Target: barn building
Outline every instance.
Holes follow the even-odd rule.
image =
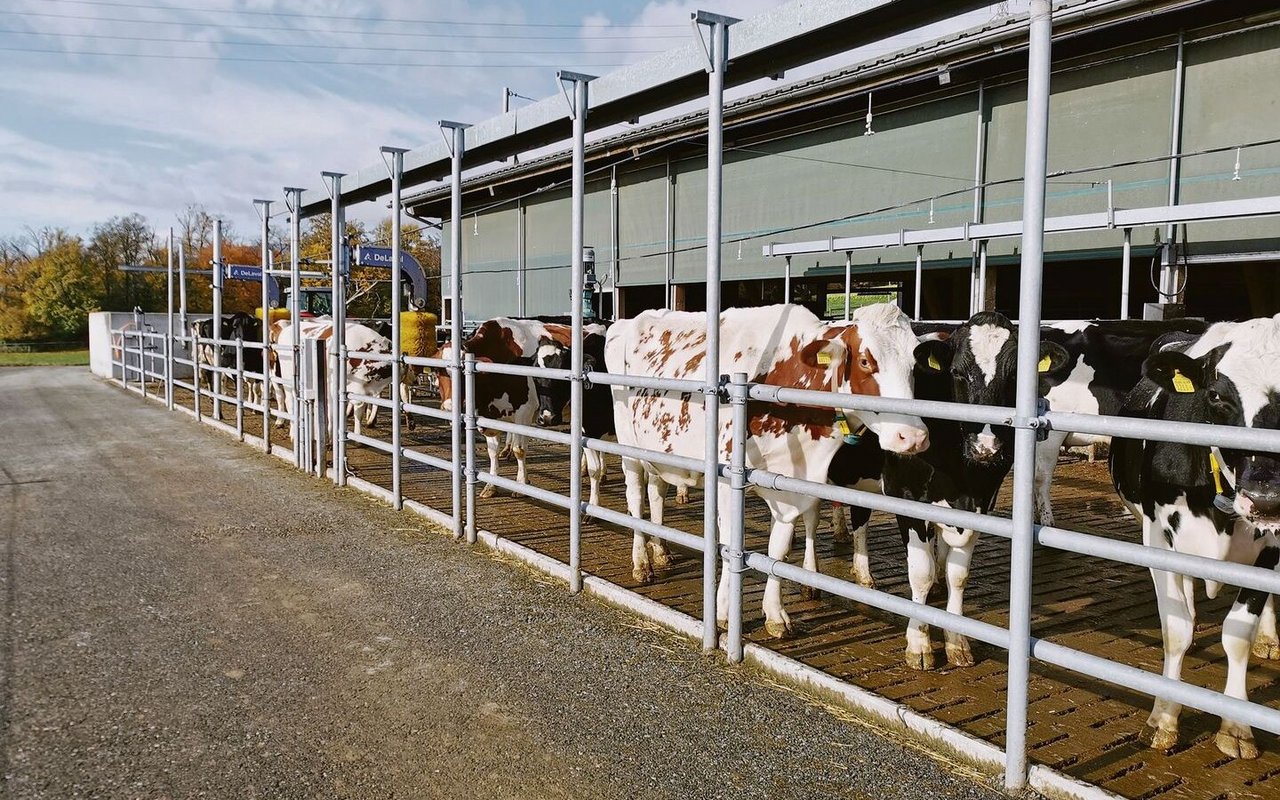
[[[793,301],[830,317],[843,314],[847,260],[853,302],[893,298],[926,319],[957,319],[982,308],[1017,315],[1018,238],[950,242],[922,247],[919,273],[914,245],[816,253],[786,259],[767,255],[768,244],[1014,220],[1021,216],[1027,18],[1008,14],[974,27],[807,79],[740,98],[725,107],[723,306]],[[1047,215],[1056,216],[1280,194],[1280,14],[1270,2],[1068,2],[1055,11]],[[698,111],[595,139],[587,144],[586,242],[595,247],[603,317],[630,316],[646,308],[704,308],[706,112]],[[1123,287],[1125,235],[1119,228],[1047,236],[1044,319],[1186,314],[1216,319],[1240,319],[1280,312],[1280,233],[1269,218],[1130,229],[1128,285]],[[560,314],[568,311],[571,152],[566,149],[510,162],[465,178],[462,222],[465,316]],[[448,248],[448,183],[420,190],[406,201],[413,216],[442,220]]]

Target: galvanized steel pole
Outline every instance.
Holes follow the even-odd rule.
[[[462,404],[457,396],[458,387],[462,386],[462,292],[461,263],[462,163],[465,147],[465,124],[441,120],[440,127],[451,134],[447,139],[451,154],[451,188],[450,273],[452,302],[450,315],[451,347],[452,363],[449,369],[454,393],[451,447],[454,469],[452,475],[452,504],[454,536],[460,539],[464,534],[463,524],[462,471],[463,462],[462,443],[463,426],[462,415]],[[468,537],[468,541],[474,542],[474,537]]]
[[[917,320],[921,319],[922,293],[922,273],[923,245],[917,245],[915,264],[915,278],[914,311],[913,318]]]
[[[846,255],[844,279],[844,321],[851,321],[851,280],[852,258],[852,251],[846,251]]]
[[[1017,361],[1016,416],[1010,599],[1005,787],[1011,792],[1021,791],[1027,780],[1026,725],[1030,652],[1030,617],[1032,566],[1034,535],[1034,477],[1037,430],[1033,425],[1039,416],[1038,401],[1041,302],[1043,267],[1043,249],[1050,87],[1052,22],[1050,0],[1033,0],[1030,9],[1030,38],[1024,172],[1023,227]]]
[[[582,587],[581,560],[582,493],[581,478],[583,405],[583,318],[585,168],[585,135],[588,110],[588,84],[595,76],[561,71],[556,74],[559,82],[572,81],[574,90],[572,99],[573,133],[571,217],[571,289],[570,293],[571,315],[571,343],[569,480],[570,520],[569,564],[570,570],[569,581],[571,593],[579,593]]]
[[[300,293],[301,286],[300,267],[300,212],[302,188],[285,187],[284,191],[286,196],[286,205],[290,212],[290,273],[291,291],[289,309],[292,334],[292,382],[293,402],[290,411],[293,417],[290,429],[294,431],[293,449],[296,467],[304,467],[302,441],[304,433],[301,424],[300,374],[301,370],[300,347],[301,338],[300,333],[301,314]]]
[[[212,291],[213,323],[211,327],[213,338],[219,342],[222,338],[222,301],[223,275],[222,242],[222,219],[214,219],[212,266]],[[211,373],[213,419],[221,420],[221,404],[219,398],[223,382],[223,374],[217,370],[221,368],[221,345],[215,344],[213,350],[215,371]]]
[[[716,609],[718,546],[718,511],[717,504],[718,467],[720,344],[720,296],[723,156],[723,113],[724,73],[727,66],[728,29],[737,19],[699,11],[692,15],[698,25],[710,27],[709,76],[706,254],[706,352],[704,360],[704,405],[705,421],[704,462],[703,649],[709,651],[717,647]]]
[[[168,234],[167,255],[166,288],[167,292],[166,331],[165,372],[166,394],[166,406],[169,411],[174,409],[174,387],[173,383],[174,373],[174,272],[175,259],[173,231],[171,227]]]
[[[978,243],[978,289],[975,313],[987,310],[986,305],[987,283],[987,250],[988,244],[986,240],[983,240]]]
[[[341,184],[344,173],[322,172],[322,178],[328,180],[331,200],[331,312],[333,332],[328,344],[329,364],[328,376],[331,385],[329,409],[333,480],[337,486],[345,486],[346,402],[345,279],[347,270],[344,261],[345,216],[341,198]]]
[[[403,361],[401,326],[402,276],[401,264],[402,244],[402,193],[403,159],[407,149],[383,146],[381,150],[383,156],[392,155],[391,163],[388,167],[392,185],[392,271],[391,282],[392,304],[391,332],[393,360],[391,393],[392,423],[391,431],[392,437],[392,498],[395,509],[400,510],[403,505],[401,482],[402,445],[401,440],[402,415],[401,390]]]
[[[1124,233],[1122,257],[1122,268],[1119,319],[1125,320],[1129,319],[1129,302],[1131,277],[1131,228],[1125,228]]]
[[[262,434],[264,451],[269,454],[271,450],[270,434],[272,426],[270,399],[273,393],[270,347],[271,310],[269,301],[270,295],[268,281],[273,281],[274,277],[267,274],[270,264],[269,241],[271,200],[255,199],[254,203],[258,210],[261,220],[261,232],[260,253],[262,277],[260,298],[262,318],[261,332],[263,375],[263,384],[261,402],[263,409],[263,427]]]
[[[728,661],[739,664],[743,658],[742,576],[745,569],[744,555],[745,545],[745,491],[747,486],[745,475],[746,436],[748,423],[747,406],[748,397],[747,374],[733,373],[729,387],[729,398],[732,405],[732,449],[730,453],[729,476],[731,505],[726,518],[729,528],[728,559],[725,567],[728,575],[728,621],[726,645]]]
[[[464,364],[465,383],[462,388],[466,406],[465,421],[465,431],[466,447],[465,455],[466,497],[465,533],[467,542],[473,544],[477,541],[477,523],[475,514],[477,471],[475,460],[475,453],[477,426],[477,413],[475,403],[476,362],[474,354],[466,352]],[[453,404],[456,411],[461,405],[457,393],[457,384],[455,384]],[[458,474],[458,462],[455,462],[455,475]]]

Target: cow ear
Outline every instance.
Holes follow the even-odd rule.
[[[949,371],[952,359],[952,350],[948,343],[937,339],[929,339],[918,344],[914,351],[917,369],[929,374],[942,373]]]
[[[1143,366],[1144,376],[1166,391],[1181,394],[1193,393],[1205,389],[1205,370],[1203,360],[1190,357],[1183,352],[1169,350],[1155,353],[1148,357]]]
[[[802,362],[808,367],[815,369],[824,369],[836,363],[841,363],[845,360],[848,348],[838,337],[831,339],[817,339],[809,343],[801,350],[800,357]]]
[[[1060,377],[1062,372],[1070,366],[1070,356],[1066,349],[1056,343],[1042,340],[1040,344],[1040,358],[1037,370],[1042,377],[1055,378]]]

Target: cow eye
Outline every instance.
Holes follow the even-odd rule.
[[[859,366],[864,370],[870,370],[870,361],[866,356],[862,356],[859,361]]]
[[[1210,389],[1207,393],[1207,398],[1210,403],[1216,405],[1222,404],[1223,400],[1220,394],[1216,390]]]

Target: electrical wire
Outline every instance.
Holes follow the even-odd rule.
[[[547,28],[579,28],[580,23],[528,23],[471,21],[413,18],[381,18],[373,19],[350,15],[334,15],[299,12],[268,11],[182,6],[158,6],[144,3],[110,2],[106,0],[44,0],[52,2],[103,7],[143,9],[150,11],[174,11],[296,18],[404,24],[434,24],[439,25]],[[685,28],[687,26],[670,24],[658,25],[620,24],[613,27],[651,29]]]
[[[657,54],[666,50],[611,50],[604,54],[599,51],[532,50],[483,50],[461,51],[455,48],[430,49],[413,47],[409,48],[387,47],[383,46],[335,45],[324,43],[290,43],[258,41],[235,41],[219,40],[204,42],[217,45],[283,48],[306,48],[330,50],[371,50],[381,52],[439,53],[456,54],[462,53],[482,55],[495,54],[544,55],[570,56],[575,55],[605,55],[615,53],[640,54]],[[130,36],[107,34],[70,33],[0,29],[0,34],[45,36],[125,41],[192,44],[191,38]]]
[[[499,64],[398,62],[376,61],[344,61],[286,58],[247,57],[218,55],[162,54],[127,53],[0,46],[1,52],[11,52],[118,58],[130,58],[232,62],[297,64],[302,65],[402,67],[444,69],[515,69],[533,66],[564,66],[560,64],[505,63]],[[611,62],[607,63],[573,61],[574,65],[581,67],[626,67],[626,63]]]
[[[257,24],[231,24],[188,21],[141,19],[80,15],[55,14],[24,11],[0,11],[0,13],[15,16],[81,21],[126,23],[132,26],[141,25],[156,25],[186,27],[198,27],[234,30],[276,31],[315,34],[368,35],[380,38],[395,37],[466,39],[562,40],[581,40],[581,34],[479,33],[451,32],[439,33],[396,31],[374,31],[366,29],[317,28],[301,28],[294,26],[273,26]],[[604,36],[594,32],[590,35],[593,40],[672,39],[684,39],[688,34],[628,34],[620,36]]]

